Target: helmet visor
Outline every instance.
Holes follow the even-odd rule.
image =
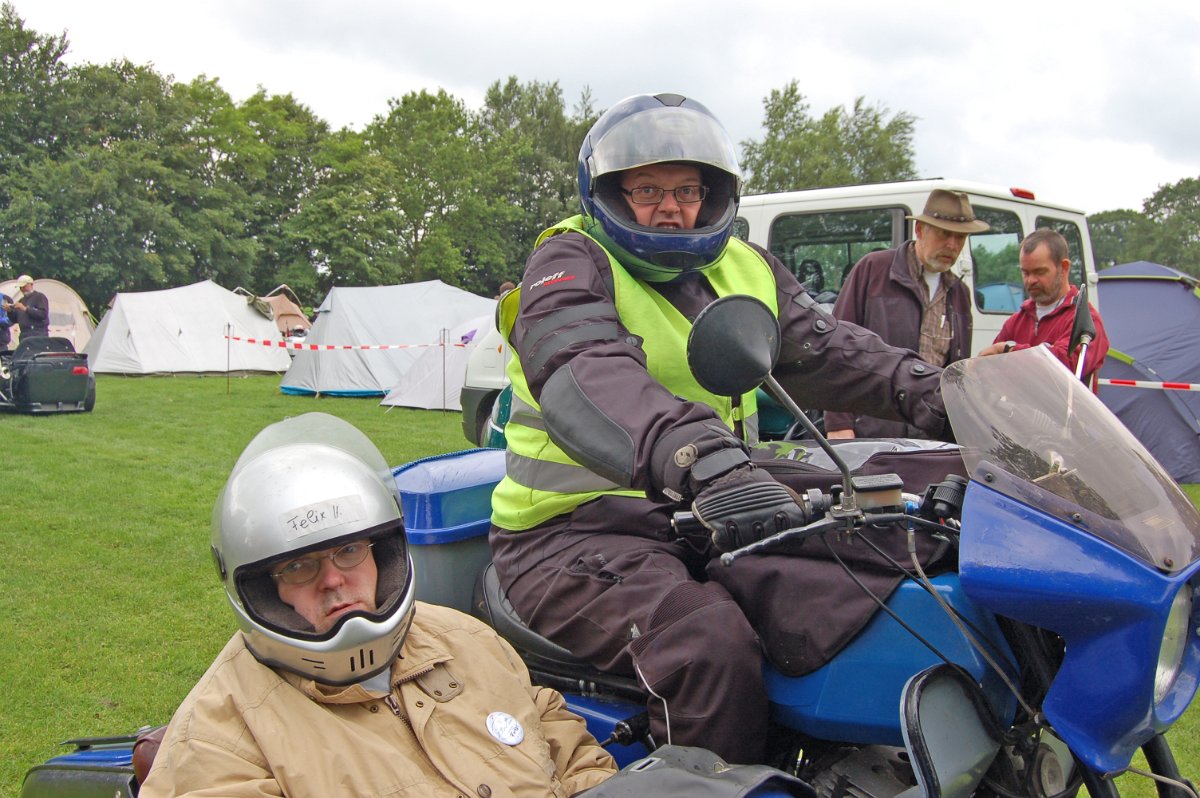
[[[411,570],[402,522],[398,520],[370,530],[365,530],[291,552],[285,557],[277,557],[244,566],[235,572],[234,579],[238,595],[247,614],[261,625],[284,635],[301,639],[320,640],[334,636],[347,619],[358,616],[377,622],[386,619],[413,589]],[[357,611],[348,613],[323,632],[317,634],[313,625],[280,598],[277,573],[283,564],[316,551],[339,548],[357,541],[370,543],[369,551],[376,569],[375,608],[372,612]],[[341,567],[335,560],[326,567]]]
[[[683,161],[712,166],[740,179],[741,174],[733,144],[722,126],[714,119],[689,108],[665,107],[654,111],[635,114],[616,124],[595,143],[590,158],[590,171],[593,178],[639,166],[657,163]]]

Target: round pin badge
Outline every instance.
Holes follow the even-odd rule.
[[[495,739],[504,744],[512,746],[518,745],[523,741],[525,732],[519,721],[510,714],[503,712],[492,712],[487,716],[486,724],[488,731]]]

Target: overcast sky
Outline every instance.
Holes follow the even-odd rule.
[[[816,116],[833,106],[851,107],[856,97],[914,115],[916,167],[921,177],[949,177],[1033,189],[1040,197],[1094,212],[1119,208],[1137,208],[1162,185],[1200,175],[1200,2],[1097,3],[1017,0],[1004,3],[928,2],[697,0],[687,4],[639,2],[537,3],[524,0],[104,0],[11,0],[27,26],[45,35],[66,32],[71,46],[66,61],[104,63],[123,57],[185,82],[207,74],[240,102],[261,86],[270,94],[290,93],[333,126],[360,129],[397,97],[413,91],[444,89],[477,109],[489,84],[514,75],[519,81],[558,81],[569,108],[588,86],[596,107],[605,108],[632,94],[674,91],[702,101],[723,121],[736,141],[762,137],[763,98],[795,78]]]

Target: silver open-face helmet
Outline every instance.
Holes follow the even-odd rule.
[[[395,484],[385,459],[365,435],[349,423],[324,413],[309,413],[267,426],[251,441],[238,460],[213,509],[212,552],[227,595],[249,648],[258,660],[334,686],[360,682],[388,668],[400,650],[412,619],[415,598],[412,568]],[[341,617],[327,630],[320,632],[280,598],[272,572],[283,562],[309,552],[325,550],[356,540],[369,540],[378,575],[375,612],[353,611]]]

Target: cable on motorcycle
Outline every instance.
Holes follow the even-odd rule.
[[[1031,719],[1040,720],[1040,713],[1031,708],[1018,688],[987,650],[959,619],[957,614],[950,610],[944,599],[934,589],[924,571],[916,554],[914,533],[908,531],[908,549],[914,568],[919,576],[919,581],[927,586],[932,597],[943,609],[949,618],[959,629],[969,644],[975,648],[1014,696]]]
[[[946,664],[956,668],[960,667],[954,663],[912,627],[903,620],[858,578],[851,567],[846,564],[824,537],[820,539],[833,559],[864,594],[873,600],[878,608],[890,617],[933,654]],[[906,569],[900,568],[902,572]]]
[[[898,571],[917,584],[927,593],[934,592],[931,585],[921,581],[915,573],[892,557],[869,537],[860,532],[859,537],[866,545]],[[954,528],[926,519],[904,515],[895,515],[890,517],[915,522],[919,525],[943,531],[952,530]],[[954,607],[943,607],[956,616],[960,622],[965,624],[980,638],[986,641],[986,633],[966,618]],[[950,545],[955,545],[956,539],[952,537],[939,536],[940,538]],[[1004,655],[992,646],[993,656],[1000,657]]]

